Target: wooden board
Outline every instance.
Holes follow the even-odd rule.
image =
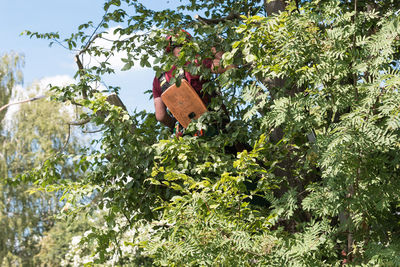
[[[175,84],[169,87],[161,96],[162,100],[167,107],[173,115],[180,123],[186,129],[192,118],[193,119],[198,119],[207,109],[205,105],[199,96],[189,83],[184,79],[182,79],[181,84],[178,88]]]

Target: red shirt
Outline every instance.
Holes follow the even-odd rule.
[[[204,95],[202,95],[202,85],[206,82],[208,81],[204,80],[200,80],[200,76],[198,75],[193,75],[185,70],[184,74],[186,79],[189,83],[196,91],[203,100],[205,103],[209,102],[208,96]],[[160,97],[162,93],[162,91],[159,80],[156,76],[153,81],[153,90],[152,88],[154,98]],[[176,66],[173,66],[169,71],[165,73],[165,76],[168,83],[172,77],[172,73],[176,68]],[[211,68],[212,66],[212,60],[210,59],[207,59],[203,60],[203,65],[207,68]]]

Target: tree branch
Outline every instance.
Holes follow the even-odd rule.
[[[228,20],[241,19],[240,15],[236,13],[232,12],[230,12],[229,15],[228,15],[224,17],[214,19],[210,19],[204,18],[199,15],[195,15],[194,18],[199,21],[203,23],[204,24],[210,25],[211,24],[217,24],[221,22],[224,22]]]
[[[107,97],[106,101],[112,105],[120,107],[126,111],[127,112],[128,112],[126,107],[121,100],[117,94],[111,94]],[[88,118],[81,121],[76,121],[68,122],[68,125],[79,126],[86,124],[90,122],[91,118]],[[99,116],[103,117],[107,116],[107,111],[106,113],[102,112],[97,112],[96,115]],[[133,134],[136,127],[134,126],[136,125],[132,125],[129,130]]]
[[[122,101],[117,94],[111,94],[107,97],[106,101],[110,103],[112,105],[117,106],[123,108],[128,114],[128,111],[126,107],[123,103]],[[133,134],[136,128],[136,126],[132,124],[129,130],[132,134]]]
[[[66,139],[62,148],[61,151],[65,151],[64,150],[69,142],[70,137],[71,133],[71,124],[68,124],[68,133]]]
[[[111,94],[108,96],[107,97],[106,101],[115,106],[117,106],[122,107],[126,112],[127,110],[127,109],[125,105],[124,105],[122,101],[117,94],[113,93],[115,94]]]
[[[75,121],[69,122],[66,124],[71,125],[78,126],[83,125],[89,122],[90,122],[91,118],[86,118],[88,119],[85,119],[81,121]]]
[[[12,105],[20,104],[34,101],[41,99],[47,96],[43,95],[42,95],[40,96],[35,97],[28,99],[24,100],[11,103],[9,103],[5,105],[0,108],[0,112]]]
[[[93,35],[97,30],[99,28],[96,28],[89,40],[86,44],[84,48],[78,52],[75,56],[75,62],[77,63],[79,71],[82,72],[84,69],[84,67],[80,58],[80,55],[86,52],[91,44],[93,43],[96,38],[100,36],[99,34]],[[87,99],[87,92],[85,88],[83,88],[82,91],[82,95],[84,99]],[[81,73],[80,74],[81,76]]]
[[[86,52],[94,41],[99,37],[101,37],[101,33],[96,34],[97,31],[101,25],[104,21],[104,14],[102,21],[98,24],[96,28],[83,48],[76,54],[74,58],[79,70],[79,74],[81,81],[82,79],[81,75],[84,71],[84,67],[81,59],[80,56]],[[113,105],[121,107],[126,111],[127,111],[127,109],[117,94],[112,94],[107,97],[106,101]],[[68,124],[69,126],[74,125],[78,126],[79,125],[83,125],[87,123],[92,119],[89,118],[85,120],[69,122]],[[82,88],[82,95],[83,99],[87,99],[88,97],[88,93],[86,89],[87,88]],[[130,128],[130,132],[133,133],[135,129],[135,125]],[[104,116],[106,114],[97,113],[96,115],[100,116]]]
[[[92,34],[92,36],[86,44],[84,48],[82,50],[81,49],[77,55],[80,55],[87,51],[89,47],[95,40],[96,39],[100,36],[100,34],[97,34],[93,36]]]
[[[90,133],[88,134],[96,133],[106,130],[103,128],[100,129],[91,131],[86,130],[82,130],[83,133]]]
[[[82,51],[80,52],[79,53],[75,55],[75,62],[77,63],[79,71],[79,72],[80,77],[84,68],[82,63],[79,57],[79,55],[80,55]],[[85,88],[83,88],[82,91],[82,97],[85,99],[87,99],[87,93]]]

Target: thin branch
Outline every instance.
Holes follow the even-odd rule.
[[[101,22],[100,22],[92,33],[92,34],[88,40],[84,48],[80,53],[82,53],[86,51],[90,45],[99,35],[100,34],[96,34],[97,31],[103,23],[104,21],[104,19],[108,11],[108,9],[103,16]]]
[[[82,72],[84,68],[82,63],[79,57],[80,53],[79,53],[75,55],[75,62],[77,63],[79,71],[79,75],[81,75],[81,71]],[[85,88],[83,88],[82,91],[82,97],[85,99],[87,99],[87,93]]]
[[[217,23],[228,21],[228,20],[241,19],[240,15],[236,13],[232,12],[230,12],[230,14],[224,17],[214,19],[210,19],[204,18],[199,15],[195,15],[194,18],[199,21],[203,23],[204,24],[210,25],[211,24],[219,24]]]
[[[77,103],[77,102],[73,100],[69,100],[71,103],[72,104],[76,106],[78,106],[82,107],[83,105],[79,103]]]
[[[5,109],[12,105],[20,104],[34,101],[47,97],[45,95],[41,95],[41,96],[34,97],[29,99],[24,100],[11,103],[9,103],[5,105],[0,108],[0,112]]]
[[[82,71],[84,68],[81,60],[79,57],[79,56],[87,51],[90,46],[100,35],[101,34],[96,34],[97,31],[100,27],[104,21],[104,18],[107,13],[107,10],[101,21],[92,33],[84,47],[75,55],[75,60],[78,66],[79,71]],[[82,89],[82,95],[84,99],[87,99],[87,93],[86,89]]]
[[[89,47],[100,35],[101,34],[97,34],[92,38],[91,36],[91,38],[87,43],[82,50],[79,51],[78,55],[80,55],[87,51]]]
[[[123,209],[122,208],[122,213],[127,220],[129,224],[129,226],[132,226],[132,223],[129,217]]]
[[[61,151],[65,151],[64,150],[69,142],[70,137],[71,133],[71,126],[70,124],[66,124],[68,125],[68,133],[66,139],[62,148]]]
[[[82,130],[83,133],[90,133],[88,134],[96,133],[106,130],[103,128],[100,129],[91,131],[86,130]]]
[[[75,121],[69,122],[66,124],[71,125],[78,126],[86,124],[90,122],[91,118],[87,118],[87,119],[80,121]]]
[[[103,23],[105,19],[104,19],[107,13],[107,10],[105,14],[102,19],[102,20],[97,26],[93,32],[89,39],[85,45],[82,49],[82,50],[77,53],[74,58],[79,70],[79,74],[81,81],[82,79],[81,75],[83,74],[85,68],[84,68],[81,57],[89,48],[97,38],[107,39],[102,37],[101,38],[101,33],[95,34]],[[128,110],[121,100],[116,94],[112,94],[107,97],[107,102],[108,102],[113,105],[121,107],[126,111]],[[92,119],[89,118],[81,121],[77,121],[69,122],[68,124],[69,126],[73,125],[77,126],[78,125],[83,125],[87,123]],[[88,94],[87,90],[83,86],[82,91],[82,95],[83,99],[87,99],[88,98]],[[133,125],[130,129],[131,134],[136,129]],[[111,57],[111,53],[107,58],[106,61]],[[104,114],[96,114],[102,116],[103,115],[104,117]]]
[[[67,50],[78,52],[80,51],[77,49],[70,49],[61,42],[59,40],[52,38],[54,39],[50,39],[59,45],[63,48]]]

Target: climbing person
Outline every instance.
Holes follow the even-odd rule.
[[[155,77],[153,81],[153,95],[156,119],[173,130],[177,122],[177,120],[167,112],[167,108],[161,96],[165,90],[171,86],[170,82],[173,77],[177,79],[185,79],[200,97],[206,106],[210,103],[212,96],[204,92],[203,91],[203,84],[208,81],[200,79],[200,75],[194,75],[187,71],[176,74],[176,66],[172,66],[172,68],[166,72],[162,73],[161,77]],[[210,69],[212,73],[222,73],[234,66],[222,68],[220,64],[223,52],[221,51],[216,51],[215,46],[211,50],[215,58],[208,58],[203,60],[201,64],[206,68]],[[168,42],[165,51],[167,53],[171,53],[178,58],[183,44],[179,44],[173,41],[172,34],[166,37]],[[183,30],[182,31],[185,36],[185,42],[192,38],[190,34]],[[193,63],[201,65],[196,58]],[[191,62],[187,62],[189,65]]]
[[[210,103],[211,99],[214,95],[210,95],[204,92],[203,91],[203,84],[207,82],[207,80],[202,80],[199,75],[194,75],[187,71],[183,71],[182,73],[174,73],[176,69],[176,66],[172,66],[172,68],[166,72],[162,73],[160,77],[155,77],[153,81],[153,94],[156,119],[168,127],[175,132],[175,136],[181,136],[182,133],[175,129],[178,124],[176,118],[170,115],[167,111],[167,107],[162,98],[163,93],[173,85],[170,82],[173,77],[176,79],[185,79],[196,92],[206,106]],[[201,63],[204,67],[210,69],[212,73],[220,74],[230,69],[235,67],[233,64],[224,68],[220,65],[223,53],[222,51],[217,51],[215,47],[211,47],[213,58],[205,58]],[[249,151],[253,148],[245,142],[236,141],[234,144],[225,146],[223,148],[226,153],[236,156],[238,152],[242,152],[245,149]],[[174,43],[171,35],[167,37],[168,43],[165,49],[165,53],[172,53],[174,57],[179,57],[181,50],[182,44]],[[251,198],[244,200],[256,205],[265,206],[270,204],[263,198],[255,195]],[[246,187],[249,192],[257,188],[257,181],[246,181],[245,183]],[[223,129],[229,120],[229,116],[225,106],[221,105],[224,112]],[[208,128],[214,129],[213,133],[203,133],[203,131],[199,131],[199,136],[204,134],[207,136],[215,134],[215,128],[222,130],[220,127],[212,127],[216,125],[208,125]],[[185,40],[187,41],[191,39],[191,35],[185,31],[181,31],[185,34]],[[200,65],[195,58],[194,63]]]

